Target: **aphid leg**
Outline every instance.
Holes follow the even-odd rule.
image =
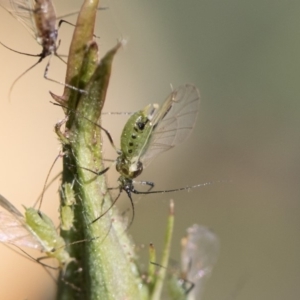
[[[155,186],[154,182],[146,181],[133,181],[133,183],[142,184],[140,185],[145,185],[149,186],[149,190],[148,188],[147,192],[151,191],[154,187]]]
[[[120,189],[119,193],[115,199],[112,203],[110,207],[103,213],[91,222],[90,225],[94,223],[104,216],[115,204],[119,198],[121,194],[121,190]]]
[[[36,259],[22,249],[20,247],[16,246],[23,254],[20,253],[14,249],[9,247],[12,250],[26,258],[32,261],[36,262],[43,267],[43,268],[57,285],[57,281],[55,276],[51,273],[49,269],[55,270],[59,270],[59,267],[56,267],[48,265],[42,262],[42,260],[49,259],[49,257],[47,256],[40,257]],[[79,289],[73,284],[65,280],[62,275],[61,279],[64,283],[68,285],[72,288],[77,291],[82,291]]]
[[[57,161],[60,157],[63,157],[64,153],[60,151],[58,155],[57,155],[50,168],[46,177],[45,184],[44,182],[43,190],[41,196],[38,200],[39,200],[38,211],[40,212],[41,207],[43,199],[44,194],[46,190],[49,177],[54,166]],[[35,205],[37,204],[36,202]]]
[[[43,260],[51,258],[48,256],[43,256],[41,257],[40,257],[34,260],[37,262],[47,267],[54,269],[58,269],[58,267],[53,267],[46,265],[43,263],[40,262]]]
[[[96,125],[101,127],[100,128],[105,132],[105,133],[107,137],[108,138],[111,145],[120,156],[121,152],[118,148],[117,150],[117,147],[115,145],[112,137],[108,130],[107,130],[98,124]]]
[[[65,64],[67,64],[67,62],[63,59],[61,58],[64,57],[69,57],[66,55],[62,55],[57,53],[57,51],[59,48],[61,44],[61,39],[59,39],[55,50],[54,55],[58,58]]]
[[[52,266],[46,264],[35,258],[21,248],[16,245],[13,245],[14,247],[4,243],[1,243],[5,246],[19,255],[20,255],[26,259],[38,263],[43,269],[51,278],[55,283],[57,283],[56,278],[53,274],[49,269],[53,270],[57,270],[60,268]],[[19,251],[13,248],[15,248],[16,247]],[[48,257],[43,257],[46,258],[50,258]],[[20,253],[21,252],[23,253]]]
[[[92,170],[78,165],[79,168],[89,171],[94,174],[98,176],[102,175],[107,172],[110,168],[110,166],[105,168],[105,169],[102,170],[98,172]]]
[[[65,20],[61,19],[58,24],[58,31],[59,29],[63,22],[64,23],[65,23],[71,26],[75,27],[76,25],[73,24]]]
[[[69,286],[73,289],[78,292],[82,292],[82,290],[75,285],[70,282],[67,281],[67,279],[66,281],[62,275],[60,279],[64,284],[67,284],[65,285]]]
[[[22,77],[28,72],[41,62],[45,57],[43,54],[39,55],[31,55],[19,52],[21,54],[27,55],[30,56],[40,56],[40,59],[34,64],[19,75],[13,82],[9,90],[9,94],[8,95],[9,101],[11,101],[11,97],[12,91],[14,87],[21,77]]]
[[[62,144],[67,145],[69,144],[69,140],[68,139],[65,135],[66,134],[62,133],[61,129],[62,125],[64,125],[68,120],[69,116],[66,116],[65,118],[55,124],[55,132],[59,138],[62,143]]]
[[[58,103],[50,102],[54,105],[59,106],[66,109],[68,111],[70,111],[76,115],[80,115],[78,116],[90,122],[101,129],[102,130],[103,130],[107,137],[111,145],[115,150],[118,154],[121,154],[120,150],[115,146],[113,139],[109,131],[100,125],[94,122],[93,122],[84,116],[83,116],[79,113],[73,110],[71,111],[68,107],[63,105],[64,104]],[[51,92],[49,93],[53,96],[52,97],[56,98]]]
[[[51,179],[52,180],[48,182],[45,188],[45,190],[44,192],[44,188],[43,190],[39,196],[38,197],[33,206],[34,207],[36,206],[38,202],[40,202],[41,199],[45,191],[52,185],[54,181],[55,181],[62,175],[62,171],[60,172]]]
[[[76,25],[71,23],[67,21],[62,19],[62,20],[59,21],[58,26],[58,30],[62,24],[63,23],[65,23],[71,26],[76,27]],[[94,34],[93,33],[93,37],[97,38],[101,38],[99,37]]]
[[[34,260],[38,263],[42,265],[53,280],[57,283],[57,281],[55,277],[51,274],[47,268],[56,269],[54,270],[58,270],[61,268],[57,267],[53,267],[46,265],[45,264],[41,262],[41,260],[48,259],[50,258],[47,256],[43,257],[42,257],[35,259]],[[79,292],[82,290],[80,289],[72,283],[64,279],[64,277],[65,269],[62,273],[61,277],[60,275],[60,280],[73,289]]]
[[[79,89],[71,85],[56,80],[48,77],[48,73],[51,60],[53,54],[51,54],[48,62],[45,69],[44,73],[44,77],[45,79],[50,81],[64,86],[81,93],[86,94],[88,93],[85,90]],[[55,51],[54,55],[59,58],[59,59],[65,63],[65,62]]]
[[[57,267],[55,267],[39,262],[38,259],[35,258],[25,251],[20,247],[14,244],[12,244],[12,245],[3,243],[1,244],[7,247],[11,250],[25,258],[31,261],[38,262],[41,266],[55,270],[57,270]],[[16,248],[20,251],[18,251],[15,249],[13,248]],[[23,253],[20,253],[21,252]]]
[[[182,278],[181,278],[179,279],[178,280],[178,281],[180,285],[184,291],[184,292],[186,296],[192,291],[195,286],[195,283],[192,282],[186,279]]]
[[[130,200],[132,209],[132,217],[130,222],[125,230],[126,231],[130,228],[133,223],[135,216],[135,210],[133,201],[131,195],[131,189],[129,189],[125,188],[125,190]]]
[[[132,181],[131,192],[135,194],[141,194],[146,193],[144,194],[151,193],[150,191],[154,188],[155,185],[154,182],[146,181]],[[140,192],[135,189],[133,184],[138,184],[145,185],[149,186],[149,189],[145,192]]]

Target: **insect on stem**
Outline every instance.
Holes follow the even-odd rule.
[[[130,199],[134,218],[134,207],[131,194],[148,194],[174,192],[192,189],[212,184],[211,182],[185,187],[167,190],[157,191],[150,191],[154,187],[154,183],[147,181],[141,182],[150,186],[150,190],[143,192],[137,191],[134,186],[134,179],[140,175],[145,167],[147,167],[152,160],[161,153],[168,150],[185,141],[193,130],[197,118],[200,101],[200,95],[198,90],[193,84],[185,84],[172,91],[161,106],[157,104],[148,105],[143,109],[131,115],[124,127],[121,136],[121,149],[117,151],[116,168],[120,175],[119,180],[120,194],[123,189]],[[93,123],[106,133],[111,144],[116,149],[112,138],[108,131],[98,124]],[[79,167],[90,171],[96,175],[103,175],[110,167],[98,172],[79,166]],[[120,195],[119,194],[113,202],[115,204]],[[93,222],[99,220],[103,215],[97,218]],[[78,113],[78,117],[86,118]],[[63,106],[56,103],[55,105]]]
[[[51,57],[55,56],[65,63],[66,63],[57,52],[60,42],[61,41],[57,41],[58,31],[61,25],[65,21],[61,20],[56,29],[56,22],[57,18],[54,6],[51,0],[7,0],[5,1],[1,1],[0,4],[6,11],[24,25],[37,42],[42,48],[41,54],[31,54],[15,50],[0,42],[1,45],[10,50],[16,53],[29,56],[39,57],[38,61],[19,75],[13,82],[9,90],[9,99],[11,98],[11,94],[14,87],[21,77],[23,76],[37,65],[48,56],[51,56],[46,66],[44,73],[44,78],[48,80],[65,86],[81,93],[86,93],[86,92],[75,87],[48,77],[48,70],[50,65]]]

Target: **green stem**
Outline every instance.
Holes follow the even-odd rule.
[[[163,254],[161,261],[161,266],[162,266],[159,270],[157,275],[155,284],[152,295],[151,296],[151,300],[160,300],[161,298],[162,291],[165,277],[169,260],[170,251],[171,247],[171,243],[173,234],[174,224],[174,204],[172,200],[170,203],[170,209],[168,221],[166,234],[165,238],[165,242]]]
[[[84,89],[86,93],[81,93],[73,90],[65,89],[64,95],[60,97],[53,95],[54,99],[64,104],[68,117],[65,132],[60,134],[65,154],[63,162],[63,175],[62,184],[75,182],[74,187],[76,202],[74,213],[74,229],[60,232],[67,243],[69,254],[76,259],[68,265],[65,273],[61,272],[60,276],[63,280],[59,282],[57,299],[84,299],[91,300],[102,299],[144,299],[141,281],[136,265],[132,242],[124,230],[126,226],[115,208],[108,210],[111,205],[112,201],[107,190],[105,175],[97,176],[92,172],[97,172],[103,169],[101,142],[101,131],[97,125],[105,99],[111,73],[113,59],[121,45],[121,42],[105,55],[101,62],[97,64],[97,45],[92,40],[96,9],[99,1],[86,0],[79,15],[70,49],[66,79],[66,83],[74,87]],[[94,219],[109,210],[106,214],[93,224]],[[84,243],[74,243],[82,239]]]

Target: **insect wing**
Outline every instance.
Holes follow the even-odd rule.
[[[195,224],[187,230],[188,234],[186,238],[182,242],[183,247],[181,257],[182,272],[187,280],[194,283],[194,287],[187,296],[189,300],[201,299],[201,295],[203,292],[204,286],[208,277],[209,277],[216,262],[218,257],[219,251],[219,239],[214,233],[204,226],[200,226]]]
[[[153,124],[154,127],[149,140],[148,147],[140,159],[145,167],[150,163],[152,159],[162,152],[166,151],[186,140],[190,134],[194,126],[198,114],[200,99],[200,95],[198,90],[194,85],[186,84],[173,91],[161,107],[157,117],[158,121],[154,117]]]
[[[34,19],[34,0],[0,0],[0,6],[1,6],[10,14],[20,22],[29,32],[36,40],[37,36],[37,30]]]
[[[28,228],[22,215],[7,199],[0,195],[0,206],[3,208],[0,211],[0,242],[9,243],[18,246],[23,246],[40,250],[42,251],[43,247],[39,241],[32,233]]]

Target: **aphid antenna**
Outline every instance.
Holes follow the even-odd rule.
[[[119,189],[119,193],[118,194],[107,210],[91,222],[90,225],[94,223],[103,217],[115,204],[119,198],[122,190],[125,190],[130,200],[132,209],[133,212],[131,222],[130,220],[129,226],[124,230],[126,231],[130,228],[133,222],[135,215],[135,211],[133,201],[131,195],[131,191],[129,187],[124,186],[124,187],[109,188],[109,190],[118,189]],[[78,166],[79,167],[92,173],[96,175],[97,176],[99,176],[105,173],[109,170],[111,166],[110,166],[99,172],[94,171],[90,169],[84,167]]]
[[[41,54],[32,54],[19,51],[11,48],[6,45],[0,41],[0,44],[4,47],[13,52],[23,55],[34,57],[40,57],[40,60],[44,58],[41,58]],[[39,60],[38,64],[40,62]],[[37,64],[36,62],[35,66]]]
[[[105,215],[107,215],[105,214],[109,212],[108,211],[112,208],[119,198],[121,194],[121,192],[120,190],[116,198],[115,199],[112,203],[110,207],[103,213],[91,222],[89,225],[91,225],[100,219]]]
[[[130,191],[135,194],[150,194],[163,193],[176,192],[193,189],[195,188],[202,187],[210,185],[217,183],[222,183],[227,182],[229,181],[210,181],[212,182],[208,182],[191,186],[183,187],[175,189],[166,190],[154,191],[148,191],[142,192],[144,191],[138,191],[132,186]]]
[[[100,114],[105,115],[131,115],[134,113],[132,112],[103,112]]]
[[[10,250],[23,257],[31,261],[39,263],[42,267],[45,267],[50,269],[57,270],[58,268],[59,267],[54,267],[43,263],[39,261],[39,258],[37,259],[32,256],[20,247],[16,245],[12,244],[1,243],[6,247],[10,249]],[[46,257],[44,258],[48,258],[50,257]],[[17,248],[18,250],[14,249]],[[20,253],[21,252],[23,253]]]
[[[57,284],[57,280],[49,269],[53,270],[57,270],[60,268],[58,267],[50,266],[50,265],[43,263],[38,259],[35,258],[21,248],[16,245],[11,245],[3,243],[1,243],[12,251],[26,259],[30,261],[38,263],[43,269],[50,277],[54,282],[56,284]],[[14,250],[15,246],[18,250],[18,252],[15,248]],[[48,256],[47,258],[49,258]]]
[[[42,191],[35,202],[34,203],[33,207],[36,207],[37,203],[42,199],[44,194],[51,185],[62,175],[62,171],[60,172],[53,177],[46,185],[43,189]]]
[[[174,189],[168,190],[155,191],[151,191],[154,186],[154,183],[149,181],[131,181],[130,183],[123,185],[125,186],[120,185],[120,187],[114,188],[109,188],[110,190],[115,189],[120,189],[120,191],[118,195],[112,203],[110,207],[102,214],[90,223],[92,224],[97,221],[107,213],[115,204],[119,198],[121,194],[121,191],[124,190],[129,198],[130,199],[133,215],[132,213],[132,218],[128,226],[125,231],[127,231],[131,226],[134,220],[135,214],[135,210],[133,200],[131,195],[132,193],[137,194],[145,195],[146,194],[167,193],[172,192],[177,192],[190,189],[207,186],[215,183],[219,183],[228,182],[226,181],[213,181],[196,185]],[[134,188],[133,183],[137,183],[150,186],[150,187],[147,191],[143,192],[142,191],[138,191]],[[98,171],[98,173],[92,170],[85,168],[81,167],[97,175],[100,173]],[[104,173],[110,168],[105,168],[102,172]]]
[[[119,198],[122,190],[124,190],[129,198],[131,203],[132,211],[133,213],[132,218],[128,226],[125,231],[127,231],[131,226],[133,222],[135,215],[135,210],[133,200],[131,195],[132,193],[137,194],[153,194],[160,193],[177,192],[194,188],[202,187],[210,185],[214,183],[217,183],[218,181],[214,181],[196,185],[192,186],[184,187],[176,189],[157,191],[151,191],[154,186],[154,183],[149,181],[131,181],[123,186],[121,185],[117,188],[110,188],[110,190],[115,189],[120,189],[120,191],[118,195],[112,203],[110,207],[102,214],[94,220],[91,223],[91,224],[97,221],[107,213],[115,204]],[[150,186],[148,190],[144,192],[141,191],[137,191],[134,187],[133,183],[137,183]],[[95,174],[96,175],[100,174],[92,170],[85,168],[83,168]],[[108,170],[108,168],[106,168],[103,172]],[[223,182],[224,181],[220,181],[219,182]],[[106,173],[104,172],[101,174]]]
[[[73,11],[75,12],[71,12],[61,16],[59,16],[55,19],[60,20],[61,20],[61,19],[69,17],[75,15],[79,13],[79,11]],[[98,7],[97,10],[107,10],[110,8],[108,7]]]
[[[125,231],[127,231],[131,226],[133,222],[135,215],[135,210],[133,200],[131,195],[132,193],[137,194],[153,194],[162,193],[177,192],[181,191],[188,190],[195,188],[207,186],[213,184],[218,183],[229,182],[227,181],[213,181],[200,184],[196,185],[190,186],[174,189],[169,190],[151,191],[154,186],[154,183],[149,181],[131,181],[124,185],[125,186],[120,185],[117,189],[121,189],[118,195],[112,203],[110,207],[102,214],[90,223],[92,224],[97,221],[107,213],[115,204],[119,198],[122,190],[124,190],[129,198],[131,203],[132,211],[133,213],[132,218],[128,226]],[[134,187],[133,183],[137,183],[150,186],[148,190],[144,192],[136,190]],[[92,170],[82,167],[80,167],[87,170],[93,173],[98,176],[104,174],[109,168],[109,167],[100,172],[96,172]],[[115,189],[117,188],[109,188],[111,189]]]
[[[109,188],[109,190],[118,189],[119,189],[119,193],[112,203],[110,207],[102,214],[90,223],[92,224],[99,220],[102,217],[113,207],[119,198],[121,194],[121,193],[123,189],[126,193],[130,201],[132,210],[132,217],[130,222],[126,228],[124,232],[128,231],[131,226],[133,223],[135,216],[135,210],[133,200],[131,194],[133,186],[132,184],[125,184],[124,186],[120,185],[119,187],[113,188]],[[152,182],[144,181],[140,183],[143,184],[148,185],[151,187],[147,190],[149,191],[154,187],[154,183]],[[96,175],[98,175],[97,173],[92,171],[92,170],[85,168],[86,170],[90,171]]]
[[[60,150],[60,152],[56,157],[51,165],[51,166],[46,177],[42,192],[40,196],[39,196],[37,200],[34,204],[33,207],[35,207],[39,202],[38,208],[39,213],[40,211],[43,200],[44,195],[46,190],[47,190],[48,186],[48,182],[51,172],[52,171],[54,166],[59,158],[63,156],[64,155]],[[51,180],[50,184],[52,184],[57,177],[61,175],[61,173],[60,173],[54,177],[54,180]]]
[[[119,189],[119,193],[118,194],[113,201],[108,209],[103,213],[91,222],[90,225],[96,222],[102,218],[102,217],[108,213],[111,208],[115,205],[121,194],[122,189],[119,188],[121,187],[116,187],[118,188],[108,188],[110,189],[108,190]],[[133,200],[131,196],[131,195],[130,191],[126,190],[125,190],[130,200],[132,211],[132,215],[131,220],[127,227],[125,228],[124,232],[128,231],[131,226],[133,223],[135,216],[135,210]]]
[[[16,51],[13,50],[14,52],[22,54],[29,56],[40,56],[40,59],[35,63],[19,75],[13,82],[9,90],[9,94],[8,95],[9,101],[11,101],[11,97],[12,91],[17,82],[28,72],[31,70],[41,62],[45,57],[45,56],[36,55],[32,55],[24,53],[23,53]],[[2,42],[1,44],[3,45]],[[8,48],[7,46],[6,48]]]
[[[68,111],[73,113],[86,120],[103,130],[107,137],[111,145],[115,150],[118,153],[116,154],[121,154],[120,149],[118,149],[115,145],[112,137],[109,131],[100,125],[90,120],[86,117],[84,116],[80,113],[72,109],[71,109],[64,105],[50,101],[53,105],[59,106],[67,110]],[[60,128],[67,120],[67,118],[64,122],[59,122],[58,124]],[[102,173],[98,175],[102,175],[104,173]],[[53,95],[50,91],[51,96]],[[107,170],[104,172],[105,173]]]
[[[0,44],[4,46],[6,48],[16,53],[28,56],[36,57],[40,57],[39,60],[23,72],[14,80],[9,90],[9,99],[11,99],[11,94],[14,87],[19,80],[26,74],[41,62],[44,58],[48,56],[44,51],[40,54],[37,55],[21,52],[13,49],[5,45],[1,42],[0,43]],[[51,54],[50,58],[45,68],[44,75],[43,75],[45,79],[50,81],[67,87],[78,92],[87,94],[86,90],[79,89],[75,87],[48,77],[48,73],[51,60],[51,57],[54,55],[58,58],[64,63],[66,64],[66,63],[56,52],[52,54]]]

